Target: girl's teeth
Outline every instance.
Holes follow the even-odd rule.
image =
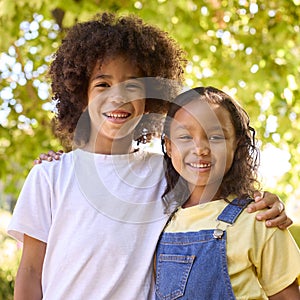
[[[211,164],[207,163],[195,164],[197,163],[191,163],[190,165],[195,168],[207,168],[211,166]]]

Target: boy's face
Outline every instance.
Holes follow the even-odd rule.
[[[141,74],[137,67],[132,64],[129,60],[122,56],[118,56],[104,61],[100,68],[96,66],[91,76],[88,89],[88,98],[89,112],[91,120],[92,132],[97,130],[97,135],[100,135],[102,140],[105,139],[111,140],[125,137],[132,133],[144,112],[145,106],[145,89]]]
[[[230,168],[233,161],[237,143],[236,140],[235,130],[228,111],[220,105],[211,105],[206,103],[202,103],[198,100],[193,100],[182,108],[177,111],[171,124],[170,131],[170,137],[166,141],[167,151],[177,172],[187,181],[192,188],[197,187],[201,189],[207,188],[212,192],[216,193],[224,176]]]

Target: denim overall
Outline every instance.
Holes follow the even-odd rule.
[[[219,222],[216,229],[202,230],[195,232],[162,233],[157,249],[156,258],[156,299],[161,300],[185,299],[194,300],[198,300],[202,299],[209,300],[215,300],[220,299],[224,300],[231,299],[235,299],[231,284],[227,266],[226,247],[226,231],[218,228],[220,221],[225,222],[228,226],[233,224],[243,210],[253,199],[246,199],[240,200],[234,199],[231,203],[227,205],[217,218]]]

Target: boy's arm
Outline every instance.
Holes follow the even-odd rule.
[[[297,280],[295,280],[292,284],[280,292],[274,295],[269,297],[270,300],[300,300],[300,295],[299,288]]]
[[[269,209],[256,215],[257,220],[262,221],[266,220],[266,227],[278,227],[281,229],[285,229],[290,226],[293,222],[286,214],[284,208],[284,204],[277,195],[267,192],[261,192],[257,191],[255,195],[255,202],[251,203],[247,208],[247,211],[250,213],[258,211],[267,208]]]
[[[41,300],[43,297],[42,293],[41,280],[42,270],[43,264],[46,248],[46,243],[25,235],[24,234],[23,249],[21,260],[17,274],[15,283],[14,294],[14,300]]]
[[[256,218],[260,221],[266,221],[266,227],[278,227],[281,229],[285,229],[290,226],[293,222],[286,214],[284,210],[284,204],[277,195],[267,192],[261,192],[257,191],[255,197],[255,202],[250,204],[246,210],[250,213],[255,212],[267,208],[269,209],[256,215]],[[47,152],[49,153],[44,153],[40,154],[39,158],[34,161],[34,164],[40,164],[43,160],[47,161],[58,160],[63,153],[62,149],[56,152],[51,150]]]

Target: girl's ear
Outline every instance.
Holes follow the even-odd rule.
[[[164,137],[166,150],[167,155],[171,158],[172,149],[171,144],[171,140],[166,136]]]

